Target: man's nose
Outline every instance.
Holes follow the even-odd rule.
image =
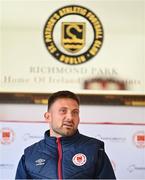
[[[70,121],[73,119],[73,116],[71,112],[68,112],[67,115],[67,120]]]

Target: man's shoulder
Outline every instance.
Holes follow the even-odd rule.
[[[94,137],[89,136],[82,134],[80,134],[82,138],[82,140],[83,138],[85,142],[88,142],[88,144],[93,144],[102,148],[104,148],[104,142]]]
[[[29,153],[34,153],[32,152],[40,149],[44,147],[45,143],[44,144],[44,139],[43,139],[39,141],[34,143],[31,145],[25,148],[24,152],[26,153],[24,154]]]

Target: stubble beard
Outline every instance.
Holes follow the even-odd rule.
[[[77,129],[71,128],[72,129],[68,128],[62,129],[64,128],[60,129],[54,128],[52,126],[52,129],[54,133],[59,135],[63,137],[66,137],[74,135],[76,133]]]

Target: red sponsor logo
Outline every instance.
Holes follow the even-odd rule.
[[[144,148],[145,146],[145,132],[143,131],[140,131],[136,132],[133,136],[133,141],[136,146],[136,147],[140,148]]]
[[[13,130],[9,128],[4,128],[0,129],[0,143],[3,144],[9,144],[13,142],[14,140],[15,134]]]

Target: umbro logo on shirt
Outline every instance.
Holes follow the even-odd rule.
[[[39,158],[41,159],[39,159],[35,161],[36,165],[36,166],[40,166],[45,164],[45,159]]]

